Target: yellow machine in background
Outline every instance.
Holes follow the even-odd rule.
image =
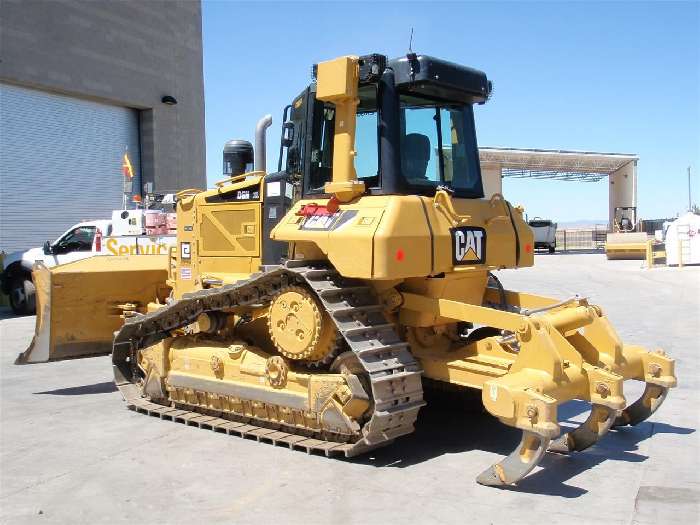
[[[605,251],[607,259],[611,260],[618,259],[627,259],[642,260],[646,258],[647,246],[650,237],[643,231],[638,231],[640,222],[636,217],[637,212],[636,207],[617,207],[614,211],[614,221],[612,227],[613,231],[606,236]]]
[[[589,448],[614,425],[638,424],[656,410],[675,383],[674,362],[663,353],[623,344],[599,307],[578,296],[562,301],[503,289],[491,271],[533,265],[533,238],[522,212],[499,195],[484,200],[472,106],[487,101],[491,86],[482,72],[423,55],[412,55],[389,61],[383,55],[351,56],[317,64],[316,79],[285,111],[283,146],[286,150],[286,170],[268,175],[259,161],[254,172],[235,175],[207,191],[188,190],[178,195],[178,243],[165,264],[167,299],[153,282],[143,288],[154,295],[144,309],[142,296],[119,296],[126,320],[113,339],[114,378],[131,409],[163,418],[310,451],[355,456],[412,432],[423,401],[423,378],[459,389],[480,390],[485,409],[505,424],[523,430],[522,440],[512,454],[477,477],[483,485],[515,484],[536,466],[547,450],[563,453]],[[574,398],[592,403],[590,416],[580,427],[562,436],[557,417],[558,406]],[[59,316],[53,304],[50,322],[39,314],[37,341],[44,341],[43,357],[68,357],[40,335]],[[625,378],[646,382],[644,395],[628,406],[622,390]],[[59,331],[93,320],[68,306]],[[98,301],[102,290],[86,286],[84,302]],[[61,291],[53,289],[43,304],[58,303]],[[40,350],[37,343],[22,358],[31,361]],[[104,282],[111,298],[116,283]],[[448,150],[450,163],[439,153]]]

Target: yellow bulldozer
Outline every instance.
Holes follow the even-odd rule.
[[[533,266],[533,235],[522,213],[499,194],[484,198],[472,108],[487,101],[492,86],[483,72],[429,56],[412,54],[392,60],[376,55],[342,57],[314,65],[314,80],[284,111],[278,173],[265,170],[265,133],[270,117],[259,122],[254,153],[245,148],[234,166],[245,167],[254,156],[254,170],[234,169],[210,191],[184,190],[177,197],[177,246],[166,256],[98,257],[50,269],[36,267],[38,313],[36,338],[18,362],[34,362],[111,352],[116,384],[131,410],[165,419],[325,455],[356,456],[411,433],[424,401],[423,385],[442,385],[454,390],[480,391],[484,408],[503,423],[522,430],[522,439],[511,454],[476,477],[480,484],[497,486],[515,483],[528,474],[548,451],[568,453],[592,446],[612,427],[637,424],[652,415],[675,384],[674,361],[662,353],[623,343],[599,307],[578,296],[559,300],[504,289],[492,270]],[[558,405],[576,399],[591,403],[591,413],[580,427],[562,435],[557,416]],[[626,378],[647,383],[642,398],[628,405],[622,391]]]
[[[607,233],[605,245],[605,251],[607,259],[611,260],[618,259],[637,259],[642,260],[646,258],[647,248],[649,237],[643,230],[639,231],[643,221],[637,220],[637,208],[632,206],[625,206],[614,208],[614,217],[611,232]]]

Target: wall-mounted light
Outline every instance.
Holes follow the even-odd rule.
[[[178,103],[176,99],[172,96],[168,95],[166,95],[162,97],[161,101],[163,104],[170,105],[175,105]]]

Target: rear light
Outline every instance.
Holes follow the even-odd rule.
[[[315,203],[304,204],[296,213],[296,215],[305,217],[314,216],[328,216],[333,215],[334,212],[332,212],[328,209],[326,205],[319,204]]]
[[[96,229],[95,240],[95,251],[97,252],[101,252],[102,244],[102,234],[101,230],[98,228]]]

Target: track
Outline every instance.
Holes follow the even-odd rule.
[[[387,444],[398,437],[412,432],[419,409],[424,405],[420,367],[383,312],[383,307],[375,297],[371,288],[360,281],[345,279],[326,263],[314,263],[306,261],[288,261],[282,266],[269,267],[264,271],[238,283],[192,293],[154,312],[128,319],[115,336],[113,354],[115,381],[130,409],[161,418],[303,450],[327,455],[340,454],[350,457]],[[362,437],[353,443],[341,443],[286,432],[266,427],[265,422],[256,420],[234,421],[192,410],[183,410],[150,402],[142,397],[132,367],[138,351],[171,336],[171,332],[195,322],[200,313],[266,304],[287,284],[304,284],[314,291],[333,320],[350,350],[354,353],[369,379],[373,404],[372,411],[362,430]]]

